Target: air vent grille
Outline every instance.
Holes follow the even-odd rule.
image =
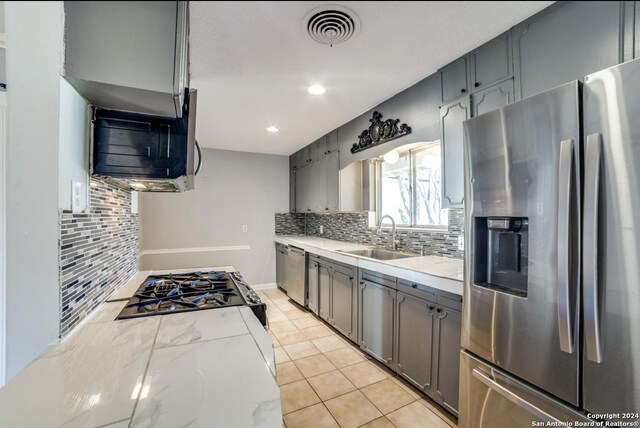
[[[358,34],[360,25],[358,17],[351,11],[345,8],[335,5],[331,5],[316,9],[309,13],[305,19],[307,32],[315,42],[331,46],[343,43]]]

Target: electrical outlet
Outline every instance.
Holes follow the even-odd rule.
[[[320,235],[323,235],[324,231],[323,229],[323,225],[320,225],[319,227],[319,231]]]
[[[78,213],[82,211],[82,183],[80,182],[72,181],[72,213]]]
[[[248,227],[247,225],[243,225],[242,228],[242,232],[246,232],[248,231]]]
[[[464,251],[464,236],[459,236],[458,239],[458,250],[463,251]]]

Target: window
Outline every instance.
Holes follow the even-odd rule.
[[[410,227],[446,227],[448,223],[448,210],[441,208],[442,185],[441,174],[442,168],[441,147],[440,142],[436,141],[418,146],[402,152],[397,156],[391,152],[385,156],[386,160],[382,159],[378,160],[378,224],[382,216],[389,215],[395,220],[397,226]]]

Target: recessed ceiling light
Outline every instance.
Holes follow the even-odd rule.
[[[318,95],[323,94],[325,93],[325,89],[322,85],[316,84],[309,86],[308,91],[311,94]]]
[[[279,131],[279,128],[278,128],[274,126],[269,126],[271,127],[266,128],[267,131],[271,133],[275,133]]]

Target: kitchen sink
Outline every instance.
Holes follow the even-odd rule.
[[[340,252],[347,254],[364,257],[380,260],[388,260],[408,258],[412,257],[416,257],[416,255],[380,249],[367,248],[369,249],[349,250],[337,250]]]

